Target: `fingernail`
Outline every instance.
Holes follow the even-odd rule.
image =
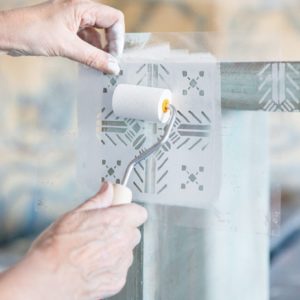
[[[100,193],[102,193],[106,192],[106,191],[108,188],[108,183],[106,182],[105,181],[102,185],[101,190],[100,188]]]
[[[120,72],[120,68],[117,60],[112,56],[110,56],[108,60],[108,65],[107,67],[109,72],[115,75],[118,75]]]
[[[119,41],[114,42],[111,46],[110,44],[109,50],[109,54],[114,58],[117,59],[121,59],[123,52],[123,48],[125,47],[123,47],[121,42]]]
[[[110,50],[110,54],[114,57],[118,59],[120,56],[117,52],[118,51],[112,50]]]

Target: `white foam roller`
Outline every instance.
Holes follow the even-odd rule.
[[[112,202],[114,206],[128,204],[132,202],[132,191],[127,187],[123,185],[119,184],[114,184],[113,187],[113,193],[114,191],[113,198],[113,202]]]
[[[113,96],[112,104],[113,110],[115,115],[120,117],[136,119],[154,122],[160,122],[165,123],[169,120],[170,116],[170,110],[164,110],[167,101],[170,105],[172,102],[172,94],[170,90],[157,88],[140,86],[125,84],[119,84],[115,90]]]

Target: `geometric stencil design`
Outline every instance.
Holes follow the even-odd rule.
[[[260,96],[259,103],[262,110],[267,111],[273,112],[278,111],[287,111],[285,112],[297,111],[299,106],[300,100],[298,96],[300,88],[299,84],[294,80],[294,77],[299,76],[299,71],[293,67],[293,65],[289,63],[268,63],[263,67],[257,75],[260,83],[258,88],[258,92]]]
[[[112,110],[107,111],[106,107],[103,107],[100,114],[97,115],[97,132],[102,144],[106,145],[108,142],[116,146],[120,143],[126,146],[130,146],[135,148],[136,150],[140,150],[145,141],[145,137],[143,133],[144,129],[144,122],[136,120],[130,119],[121,119],[114,116]]]
[[[184,114],[178,111],[178,116],[175,123],[175,127],[174,132],[170,135],[170,140],[174,146],[178,149],[185,147],[189,150],[191,150],[197,146],[201,144],[201,150],[204,151],[208,144],[207,139],[209,137],[211,128],[211,121],[205,112],[201,111],[201,115],[197,115],[193,112],[189,110],[187,114]]]
[[[134,176],[133,184],[140,193],[161,194],[168,186],[168,181],[169,167],[168,163],[170,158],[166,154],[166,152],[160,151],[151,158],[137,165],[134,170],[135,178]],[[147,169],[155,168],[155,173],[148,179],[147,173]],[[148,181],[151,180],[151,182]]]
[[[132,159],[153,145],[164,135],[165,124],[144,121],[126,118],[117,117],[112,110],[112,98],[115,88],[120,84],[127,84],[168,89],[172,91],[174,105],[178,111],[170,137],[166,143],[155,153],[147,159],[135,165],[128,181],[128,187],[132,190],[134,199],[139,202],[190,207],[202,207],[215,198],[219,189],[221,162],[221,138],[220,131],[221,127],[220,98],[220,66],[211,55],[195,55],[195,61],[179,52],[165,59],[123,57],[120,63],[123,71],[118,77],[94,72],[85,68],[81,68],[80,93],[78,104],[79,137],[82,150],[79,159],[80,175],[87,190],[93,192],[98,186],[98,180],[120,183],[124,175],[126,168]],[[180,62],[175,56],[180,55]]]
[[[143,146],[146,141],[147,137],[144,132],[144,122],[142,121],[131,119],[121,119],[113,115],[113,111],[111,110],[107,113],[106,108],[103,106],[101,113],[97,115],[97,129],[98,137],[103,145],[110,143],[116,146],[120,143],[126,146],[134,147],[134,149],[143,151]],[[184,147],[191,150],[200,145],[202,151],[208,146],[207,138],[209,137],[211,128],[211,120],[203,110],[199,116],[198,116],[190,110],[186,115],[179,111],[176,119],[174,128],[170,138],[171,144],[177,149]],[[153,131],[158,136],[162,136],[164,128],[160,123]]]
[[[196,77],[190,77],[187,71],[183,71],[182,74],[182,75],[188,82],[188,87],[182,91],[182,94],[186,96],[187,94],[188,96],[189,91],[193,89],[197,90],[200,96],[204,96],[204,91],[199,85],[199,79],[202,77],[204,77],[204,71],[200,71]]]
[[[118,169],[122,164],[121,160],[118,160],[115,164],[111,165],[110,166],[104,158],[102,161],[102,168],[106,168],[106,174],[102,179],[101,178],[102,182],[109,180],[113,180],[113,182],[120,183],[120,179],[117,175],[118,171]]]
[[[139,76],[135,84],[137,85],[154,86],[152,87],[158,86],[159,81],[165,88],[170,88],[170,84],[168,82],[168,78],[170,75],[170,71],[162,64],[144,64],[136,70],[136,75]]]
[[[204,173],[204,167],[199,167],[197,171],[193,173],[193,172],[190,171],[186,165],[183,165],[181,169],[183,172],[185,177],[187,178],[185,182],[181,184],[181,189],[183,190],[187,189],[190,184],[195,185],[196,185],[199,191],[203,191],[204,190],[204,186],[199,182],[199,175]]]
[[[203,151],[207,148],[212,125],[208,112],[201,111],[200,113],[192,111],[183,112],[179,110],[173,131],[168,142],[152,157],[136,166],[133,172],[133,184],[137,191],[141,193],[160,194],[167,189],[170,181],[169,177],[169,151],[180,151],[178,150],[191,151],[197,149]],[[102,103],[101,111],[97,115],[97,136],[100,140],[103,146],[107,146],[111,145],[114,147],[122,146],[129,147],[136,150],[136,154],[143,152],[146,148],[147,135],[149,131],[145,132],[145,122],[137,120],[116,117],[111,108],[106,103]],[[173,84],[169,82],[170,70],[162,64],[150,64],[137,65],[135,76],[136,85],[158,86],[168,88]],[[205,95],[205,86],[201,87],[201,81],[205,76],[205,72],[200,70],[192,76],[188,71],[181,71],[183,79],[182,85],[187,87],[182,91],[182,96],[188,97],[201,97]],[[198,181],[197,176],[205,171],[202,166],[198,171],[189,175],[187,180],[180,188],[185,189],[192,184],[198,184],[198,191],[203,191],[204,187]],[[103,95],[111,93],[118,84],[120,80],[120,76],[116,77],[109,76],[108,81],[102,91]],[[164,125],[160,124],[154,124],[150,134],[159,139],[164,130]],[[116,167],[120,165],[120,162],[114,166],[108,166],[104,163],[108,173],[101,179],[104,180],[114,176]],[[187,165],[185,173],[189,173]],[[122,72],[121,77],[125,74]]]
[[[119,79],[123,74],[123,70],[121,70],[119,74],[120,75],[115,76],[107,75],[106,78],[108,78],[108,82],[104,88],[103,87],[103,92],[104,94],[108,92],[110,90],[116,87]]]

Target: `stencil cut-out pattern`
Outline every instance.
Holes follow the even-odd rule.
[[[101,161],[100,170],[95,171],[95,175],[100,173],[102,181],[109,180],[118,183],[123,176],[127,165],[133,158],[154,144],[164,132],[164,125],[125,118],[120,118],[114,115],[111,102],[113,92],[117,85],[121,83],[167,88],[173,92],[174,104],[178,110],[175,126],[168,142],[154,155],[136,166],[130,178],[129,186],[133,191],[134,197],[140,201],[191,206],[201,206],[203,201],[208,201],[214,193],[212,184],[217,184],[216,175],[220,169],[220,163],[221,149],[220,134],[218,130],[220,123],[220,96],[217,89],[220,88],[219,69],[214,60],[196,63],[187,62],[183,63],[168,62],[160,63],[145,63],[129,62],[122,65],[122,75],[115,77],[97,74],[94,81],[89,84],[97,85],[92,94],[93,99],[88,101],[95,111],[94,124],[91,117],[87,120],[91,129],[91,133],[96,129],[95,146],[97,150],[95,159]],[[195,165],[201,166],[195,171]],[[81,109],[87,110],[82,104]]]
[[[300,100],[298,96],[300,88],[299,84],[293,78],[299,76],[299,71],[290,63],[268,63],[263,67],[257,75],[259,80],[258,92],[260,96],[259,103],[263,111],[285,111],[290,112],[299,110]]]

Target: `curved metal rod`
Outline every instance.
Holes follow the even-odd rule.
[[[177,114],[177,112],[176,108],[172,105],[169,106],[171,113],[170,118],[167,125],[166,125],[164,134],[160,140],[154,145],[142,153],[130,162],[127,168],[126,169],[124,176],[121,183],[122,185],[126,186],[129,180],[130,175],[134,168],[136,164],[146,159],[154,153],[163,145],[167,142],[173,129]]]

